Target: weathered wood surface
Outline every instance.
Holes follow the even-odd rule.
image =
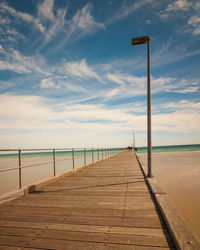
[[[57,180],[57,181],[42,187],[34,192],[7,203],[0,205],[0,249],[72,249],[76,250],[81,249],[111,249],[115,250],[122,249],[170,249],[174,248],[171,238],[159,214],[158,210],[146,184],[142,173],[138,163],[133,153],[125,151],[108,159],[96,163]]]

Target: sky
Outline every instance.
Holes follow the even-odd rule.
[[[200,144],[200,0],[194,0],[96,0],[0,0],[0,148],[79,147],[125,147],[133,143],[133,133],[135,133],[136,146],[146,146],[147,116],[146,112],[147,72],[147,48],[146,44],[131,47],[131,38],[145,35],[151,36],[151,86],[152,108],[152,145]]]

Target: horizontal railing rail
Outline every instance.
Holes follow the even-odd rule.
[[[57,168],[58,163],[61,163],[67,161],[71,161],[71,170],[75,170],[77,161],[83,160],[82,166],[89,164],[87,163],[92,163],[96,161],[102,160],[112,155],[121,151],[125,150],[125,148],[42,148],[38,149],[34,148],[27,148],[23,149],[19,148],[20,149],[0,149],[0,174],[3,173],[12,171],[17,170],[18,172],[18,187],[20,190],[23,186],[22,181],[22,170],[28,168],[32,168],[40,166],[43,166],[51,164],[53,171],[53,176],[56,176]],[[5,168],[1,169],[1,160],[6,158],[11,159],[17,159],[16,166],[10,167]],[[48,157],[48,161],[42,161],[38,163],[24,164],[23,165],[23,161],[34,157],[44,157]],[[80,162],[78,166],[80,168]]]

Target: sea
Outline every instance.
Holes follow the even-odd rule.
[[[178,145],[162,146],[154,146],[152,147],[152,151],[153,153],[166,152],[172,152],[189,151],[199,151],[200,149],[200,144],[191,144],[189,145]],[[146,153],[147,151],[147,147],[137,147],[137,152],[140,153]]]

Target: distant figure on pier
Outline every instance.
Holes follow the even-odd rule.
[[[132,151],[133,148],[130,146],[127,147],[128,151]]]

